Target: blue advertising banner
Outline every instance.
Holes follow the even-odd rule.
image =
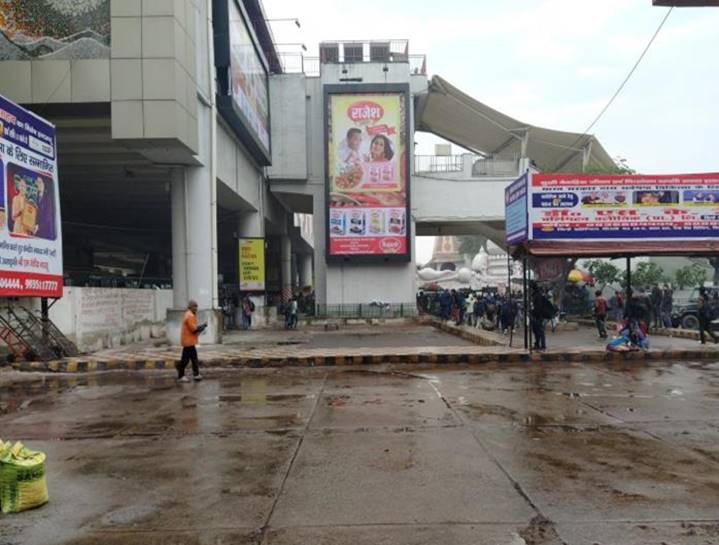
[[[0,174],[2,181],[0,185],[0,296],[7,297],[28,296],[57,298],[63,295],[63,280],[62,243],[56,149],[56,135],[54,126],[41,118],[0,96]]]
[[[505,239],[507,245],[513,245],[528,240],[528,208],[527,203],[529,175],[526,173],[505,188],[505,202],[506,234]]]
[[[719,238],[719,173],[663,175],[606,175],[546,174],[532,174],[530,187],[532,192],[530,216],[532,226],[530,236],[534,240],[582,240],[591,241],[614,240],[694,240]]]

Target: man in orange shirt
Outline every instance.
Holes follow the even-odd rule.
[[[197,326],[197,312],[198,306],[196,302],[191,300],[188,304],[181,327],[181,343],[183,348],[180,362],[176,366],[178,373],[178,382],[189,382],[189,379],[184,375],[186,366],[190,360],[192,362],[193,378],[196,382],[203,379],[199,372],[199,365],[196,347],[199,334],[206,329],[207,323]]]

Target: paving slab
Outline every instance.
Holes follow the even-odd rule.
[[[385,525],[381,526],[298,528],[276,530],[272,528],[261,545],[434,545],[443,544],[452,545],[526,545],[519,535],[521,525],[482,524],[474,525],[464,524],[428,525]]]
[[[311,430],[340,428],[351,429],[387,428],[394,429],[417,429],[421,428],[457,426],[459,422],[452,412],[435,392],[420,394],[414,392],[402,394],[393,394],[378,389],[372,394],[358,394],[348,391],[337,393],[324,393],[320,399],[317,410],[310,427]]]
[[[598,521],[712,519],[719,517],[719,505],[716,500],[719,489],[719,467],[702,457],[674,447],[668,443],[629,428],[609,427],[593,430],[567,430],[553,426],[513,428],[487,426],[475,432],[488,450],[518,483],[544,515],[556,522]]]
[[[708,521],[683,521],[685,522],[655,523],[638,522],[632,523],[600,523],[562,524],[557,525],[558,533],[565,542],[572,545],[714,545],[719,542],[719,523]]]
[[[293,469],[289,476],[270,523],[274,527],[324,525],[462,522],[521,522],[531,519],[535,513],[500,470],[479,448],[471,432],[452,428],[410,433],[363,432],[359,433],[316,432],[306,435]]]
[[[252,534],[266,520],[299,438],[291,435],[254,434],[217,437],[150,438],[117,440],[36,442],[32,445],[48,454],[48,484],[51,500],[45,507],[3,520],[5,531],[11,536],[22,536],[16,543],[44,545],[96,534],[113,535],[117,532],[184,532],[237,529]]]

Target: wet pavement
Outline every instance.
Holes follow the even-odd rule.
[[[0,545],[211,544],[295,545],[299,544],[618,545],[719,543],[719,362],[635,362],[594,365],[585,364],[449,366],[376,365],[371,367],[210,370],[202,383],[177,385],[169,372],[131,372],[78,375],[0,374],[0,438],[19,439],[48,453],[48,480],[51,502],[38,510],[0,518]]]

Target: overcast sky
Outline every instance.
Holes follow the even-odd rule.
[[[320,40],[410,39],[410,53],[426,53],[429,75],[439,75],[463,91],[494,108],[530,124],[571,131],[582,132],[604,106],[633,65],[669,8],[652,7],[651,0],[449,0],[442,2],[415,0],[340,2],[326,0],[264,0],[268,18],[299,17],[302,27],[283,22],[271,23],[277,43],[300,42],[307,45],[307,55],[316,57]],[[592,131],[611,155],[625,157],[629,165],[642,173],[719,172],[719,8],[675,8],[646,57],[616,101]],[[417,134],[418,153],[431,153],[434,139]],[[425,240],[418,249],[418,262],[425,260],[432,247]],[[296,46],[279,46],[282,51],[302,51]]]

